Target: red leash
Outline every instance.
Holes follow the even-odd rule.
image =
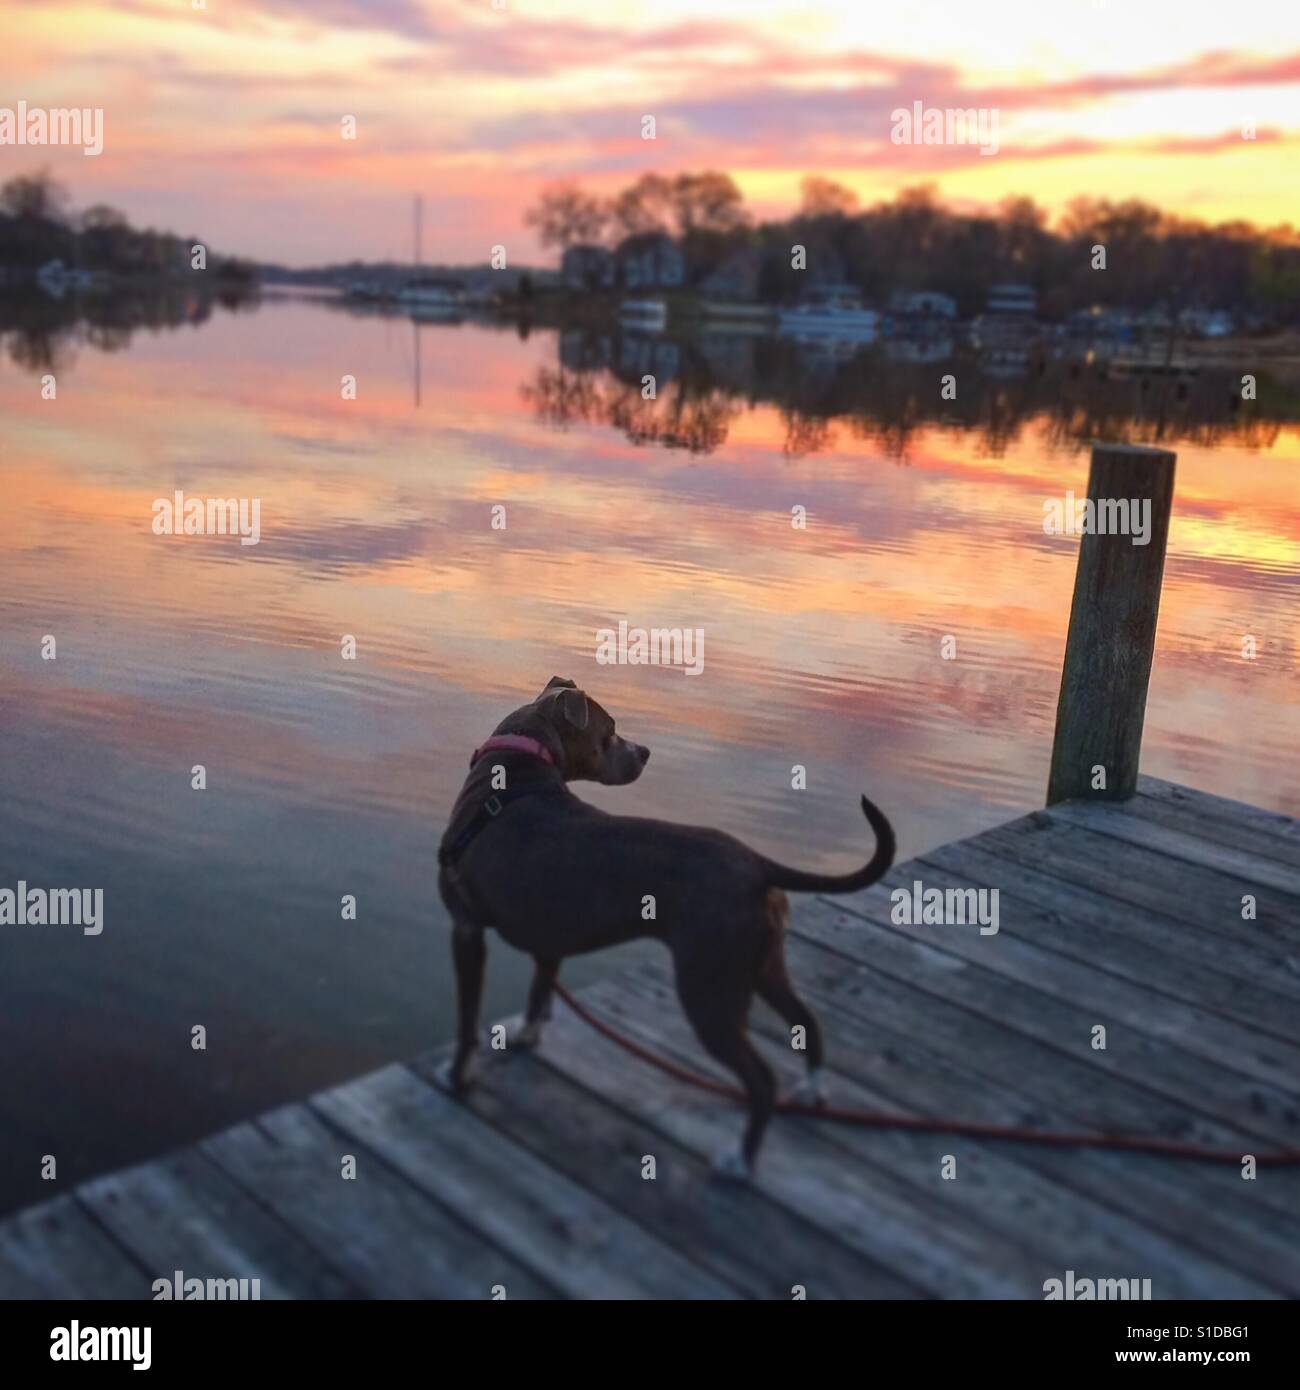
[[[1212,1162],[1241,1165],[1244,1152],[1218,1149],[1193,1143],[1155,1137],[1043,1131],[971,1122],[957,1122],[788,1101],[778,1101],[776,1107],[779,1112],[829,1119],[838,1122],[885,1129],[895,1129],[1031,1143],[1072,1148],[1089,1148],[1147,1153]],[[673,1078],[737,1103],[748,1104],[744,1093],[657,1055],[595,1016],[557,981],[553,989],[579,1018],[615,1044]],[[1257,1167],[1300,1166],[1300,1148],[1253,1155]]]

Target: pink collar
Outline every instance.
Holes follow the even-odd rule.
[[[540,758],[547,764],[554,765],[554,760],[549,749],[538,740],[522,735],[507,734],[492,736],[473,752],[470,764],[471,769],[483,755],[492,750],[525,752]]]

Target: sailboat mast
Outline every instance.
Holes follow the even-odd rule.
[[[413,368],[415,406],[419,407],[421,403],[421,379],[422,375],[420,349],[420,326],[418,318],[413,312],[412,321],[414,343]],[[414,200],[414,256],[417,275],[422,262],[422,237],[423,199],[418,194]]]

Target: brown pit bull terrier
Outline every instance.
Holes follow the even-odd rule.
[[[822,1103],[823,1044],[817,1020],[790,984],[783,954],[789,903],[784,890],[842,894],[867,887],[890,869],[896,844],[890,822],[864,796],[861,803],[877,844],[867,866],[843,877],[807,873],[776,863],[723,832],[663,821],[608,815],[570,793],[567,782],[583,780],[622,786],[639,778],[650,751],[615,734],[615,720],[570,680],[554,676],[539,697],[508,715],[475,755],[439,849],[439,890],[453,920],[452,944],[459,999],[458,1045],[444,1078],[458,1092],[469,1086],[479,1046],[479,1019],[488,926],[536,961],[524,1028],[514,1041],[530,1047],[538,1041],[562,959],[646,936],[662,939],[672,953],[679,999],[704,1048],[738,1076],[749,1098],[750,1113],[741,1148],[719,1159],[714,1169],[725,1178],[748,1178],[777,1097],[776,1076],[747,1036],[748,1009],[755,993],[806,1036],[808,1074],[802,1097]],[[654,920],[643,917],[644,901],[654,898]]]

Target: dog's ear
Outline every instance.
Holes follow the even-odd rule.
[[[588,701],[584,692],[575,689],[566,689],[559,695],[558,702],[560,710],[567,722],[580,730],[586,729],[589,721]]]
[[[540,699],[554,690],[558,688],[576,689],[576,682],[570,679],[557,676],[553,676],[540,694],[535,698]]]

